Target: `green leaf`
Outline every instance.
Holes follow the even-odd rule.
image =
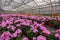
[[[48,37],[47,35],[47,40],[59,40],[53,35],[49,35]]]

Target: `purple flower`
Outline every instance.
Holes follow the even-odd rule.
[[[46,30],[46,27],[42,26],[40,26],[41,31],[42,30]]]
[[[14,23],[19,22],[21,21],[19,20],[15,20]]]
[[[15,25],[21,27],[21,24],[17,24]]]
[[[31,20],[26,20],[27,23],[31,23],[33,21]]]
[[[6,22],[4,21],[2,21],[1,25],[2,27],[6,27]]]
[[[37,40],[47,40],[46,37],[45,37],[41,35],[37,37]]]
[[[59,29],[54,32],[59,33],[60,33],[60,29]]]
[[[10,36],[13,37],[19,37],[22,32],[20,29],[18,29]]]
[[[56,37],[60,40],[60,34],[58,33],[54,35],[56,36],[54,37]]]
[[[24,22],[25,20],[24,19],[20,19],[20,22]]]
[[[34,21],[35,26],[37,23],[38,25],[38,23]]]
[[[19,23],[22,25],[30,25],[30,23],[22,22],[24,23]]]
[[[58,21],[60,21],[60,18],[58,18]]]
[[[19,29],[18,29],[14,32],[18,34],[22,33],[23,32]]]
[[[31,30],[34,30],[36,28],[32,27],[31,26]]]
[[[13,24],[13,22],[8,20],[6,20],[6,23],[9,24]]]
[[[11,25],[10,25],[6,28],[12,29],[10,30],[15,31],[16,27],[15,27]]]
[[[21,40],[29,40],[27,39],[29,38],[25,37]]]
[[[57,32],[57,34],[55,34],[55,37],[59,37],[60,36]]]
[[[36,29],[33,30],[34,34],[35,33],[39,31]]]
[[[13,37],[17,37],[17,33],[14,33],[10,36]]]
[[[51,32],[47,30],[45,30],[41,31],[47,35],[50,35],[51,33]]]
[[[0,37],[0,40],[4,40],[4,39]]]
[[[54,32],[56,32],[55,37],[56,37],[60,40],[60,29],[59,29]]]
[[[11,33],[7,31],[8,32],[3,32],[3,35],[2,33],[1,38],[5,39],[9,39],[8,40],[12,38],[10,38],[11,34]]]

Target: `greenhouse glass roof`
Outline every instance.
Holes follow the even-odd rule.
[[[60,9],[60,0],[0,0],[0,6],[3,10],[7,11],[5,10],[10,11],[24,11],[22,10],[26,11],[24,10],[28,11],[26,10],[30,11],[36,9],[37,10],[41,10],[39,9],[43,10],[41,9],[45,10],[42,8],[50,7],[48,8],[53,10],[52,7],[59,6]],[[57,9],[58,9],[58,8],[57,7]]]

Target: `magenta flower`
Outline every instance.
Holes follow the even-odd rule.
[[[4,21],[2,21],[1,25],[3,28],[6,27],[6,22]]]
[[[60,21],[60,18],[57,19]]]
[[[51,33],[51,32],[47,30],[45,30],[41,31],[47,35],[50,35]]]
[[[25,20],[24,19],[20,19],[20,22],[24,22]]]
[[[31,30],[34,30],[36,28],[32,27],[31,26]]]
[[[22,32],[20,29],[18,29],[10,36],[13,37],[19,37]]]
[[[14,23],[19,22],[21,21],[19,20],[15,20]]]
[[[60,29],[56,30],[55,38],[56,37],[60,40]]]
[[[54,32],[59,33],[60,33],[60,29],[59,29]]]
[[[4,39],[0,37],[0,40],[4,40]]]
[[[59,37],[60,36],[57,32],[57,34],[55,34],[55,37]]]
[[[35,26],[37,23],[38,25],[38,23],[34,21]]]
[[[30,25],[30,23],[22,22],[24,23],[19,23],[22,25]]]
[[[6,33],[6,31],[4,32],[3,33],[1,36],[2,39],[6,39],[10,40],[11,38],[10,39],[11,33],[7,31]]]
[[[17,24],[15,25],[21,27],[21,24]]]
[[[41,31],[42,30],[46,30],[46,27],[42,26],[40,26]]]
[[[13,24],[13,22],[8,20],[6,20],[6,23],[9,24]]]
[[[45,37],[41,35],[37,37],[37,40],[47,40],[46,37]]]
[[[15,31],[16,27],[15,27],[11,25],[10,25],[6,28],[13,30],[11,31]]]
[[[14,33],[10,36],[13,37],[17,37],[17,33]]]
[[[6,21],[7,20],[8,20],[12,22],[13,22],[14,18],[12,17],[7,17]]]
[[[33,21],[31,20],[26,20],[27,23],[31,23]]]
[[[18,34],[22,33],[23,32],[19,29],[18,29],[14,32]]]
[[[33,30],[34,34],[35,33],[39,31],[36,29]]]
[[[35,33],[38,34],[38,36],[32,38],[32,40],[47,40],[46,37],[45,37],[47,35],[48,37],[52,33],[45,27],[45,21],[50,21],[51,20],[51,21],[54,20],[54,21],[56,20],[56,21],[60,21],[60,18],[58,17],[58,18],[54,18],[49,16],[34,16],[33,14],[32,16],[28,16],[28,15],[19,15],[19,14],[6,14],[6,15],[5,14],[1,14],[1,17],[2,17],[2,23],[1,23],[1,20],[0,23],[1,23],[0,25],[2,27],[2,30],[7,30],[7,31],[5,31],[3,33],[2,32],[0,33],[1,34],[0,36],[0,40],[11,40],[12,39],[13,40],[13,38],[18,38],[18,37],[21,37],[21,35],[27,36],[23,38],[22,40],[30,40],[30,38],[29,38],[28,33],[26,34],[26,32],[25,31],[21,30],[21,28],[23,26],[25,27],[25,25],[31,28],[30,29],[35,34]],[[60,40],[60,29],[59,29],[55,31],[55,36],[57,38]],[[39,29],[42,31],[42,34],[41,35],[38,34],[39,33]],[[13,33],[11,31],[9,32],[8,28],[9,29],[13,31]],[[47,34],[44,37],[43,34]],[[41,21],[41,23],[39,23],[38,21]],[[7,29],[4,28],[7,28]],[[31,33],[31,32],[28,32]],[[51,39],[54,40],[54,39]],[[33,19],[35,19],[33,20]],[[18,22],[20,22],[18,23]],[[15,25],[17,25],[15,26]],[[40,28],[38,29],[38,28]],[[36,20],[36,21],[35,20]],[[27,29],[28,30],[28,29]],[[11,32],[11,33],[10,33]],[[1,33],[2,33],[2,34]],[[12,34],[11,34],[12,33]],[[24,33],[25,33],[25,34]],[[32,35],[33,36],[33,35]]]
[[[21,40],[30,40],[26,37],[25,37]]]
[[[54,35],[56,36],[54,37],[56,37],[60,40],[60,34],[58,33]]]

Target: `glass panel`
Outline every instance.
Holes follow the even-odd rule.
[[[38,8],[40,8],[41,13],[45,13],[43,12],[47,13],[49,11],[50,12],[52,8],[53,13],[54,11],[55,10],[60,10],[60,6],[57,5],[60,5],[58,2],[60,1],[58,0],[1,0],[2,4],[1,6],[3,6],[1,8],[5,10],[14,11],[16,11],[28,10],[31,12],[33,11],[30,10],[35,9],[33,12],[35,12],[36,10],[36,13],[39,12]],[[55,7],[56,6],[58,7]],[[25,11],[25,12],[26,12],[27,11]],[[58,12],[59,11],[57,11],[57,12]]]

